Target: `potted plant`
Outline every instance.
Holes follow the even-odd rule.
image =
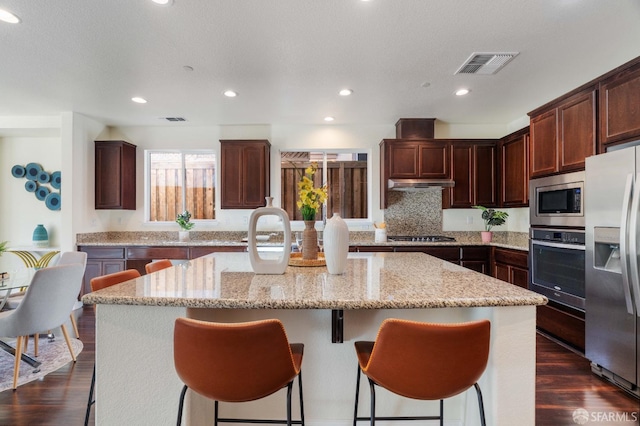
[[[499,211],[491,208],[487,208],[483,206],[472,206],[483,211],[481,216],[485,223],[485,231],[481,231],[482,242],[490,242],[492,239],[492,234],[491,230],[494,226],[498,226],[503,225],[506,221],[507,216],[508,218],[508,213],[503,211]]]
[[[189,231],[193,228],[195,224],[191,221],[190,223],[191,215],[189,211],[186,210],[182,213],[177,215],[176,221],[179,225],[181,229],[179,232],[179,241],[189,241]]]

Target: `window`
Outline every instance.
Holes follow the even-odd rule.
[[[185,210],[189,210],[194,220],[215,219],[215,189],[216,163],[214,151],[195,151],[165,150],[163,151],[145,151],[146,199],[145,203],[146,219],[151,222],[173,222],[178,214]]]
[[[323,182],[327,182],[328,196],[326,205],[320,213],[316,216],[316,220],[322,220],[326,217],[330,218],[335,211],[346,219],[369,219],[368,153],[361,152],[313,151],[309,152],[293,151],[283,152],[281,154],[281,207],[287,211],[291,220],[303,220],[296,203],[298,199],[297,190],[297,184],[306,167],[315,162],[318,166],[314,179],[314,186],[321,186]]]

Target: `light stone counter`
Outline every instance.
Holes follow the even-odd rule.
[[[252,272],[247,253],[215,253],[123,284],[85,295],[82,300],[88,304],[104,304],[170,306],[194,308],[257,309],[398,309],[533,305],[545,304],[547,299],[541,295],[422,253],[349,253],[348,270],[342,275],[329,275],[325,267],[288,267],[284,275],[257,275]]]
[[[174,321],[179,316],[212,321],[235,322],[277,317],[283,322],[290,341],[305,343],[303,368],[306,425],[311,426],[344,426],[352,424],[356,363],[353,341],[373,340],[382,320],[390,317],[432,322],[462,322],[486,318],[492,322],[489,364],[479,382],[483,392],[488,425],[535,425],[535,306],[546,303],[543,296],[421,253],[350,253],[347,273],[339,276],[327,274],[326,268],[289,267],[284,275],[256,275],[251,271],[247,253],[216,253],[189,262],[187,266],[175,266],[83,297],[83,302],[96,304],[96,425],[142,424],[165,425],[175,424],[178,398],[182,385],[174,370],[172,349]],[[221,416],[284,418],[284,391],[262,400],[244,404],[221,404]],[[479,425],[475,393],[471,390],[445,401],[445,424]],[[385,393],[379,396],[377,404],[380,415],[408,415],[437,413],[438,403],[410,400]],[[212,402],[189,391],[185,410],[186,426],[211,424]],[[333,342],[336,321],[340,321],[343,344]],[[367,414],[368,392],[361,391],[361,416]],[[294,419],[298,414],[294,397]]]

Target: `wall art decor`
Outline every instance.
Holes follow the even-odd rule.
[[[61,190],[61,171],[49,172],[43,169],[41,165],[36,163],[29,163],[25,166],[17,164],[12,167],[11,174],[16,178],[26,178],[25,191],[34,193],[37,200],[44,202],[46,207],[51,210],[55,211],[61,209],[61,196],[60,192],[53,192],[53,190]]]

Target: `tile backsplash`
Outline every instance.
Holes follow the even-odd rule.
[[[388,207],[385,211],[385,220],[387,227],[387,231],[389,235],[441,235],[443,230],[442,221],[443,216],[442,207],[442,189],[433,189],[425,190],[403,191],[388,191]]]

